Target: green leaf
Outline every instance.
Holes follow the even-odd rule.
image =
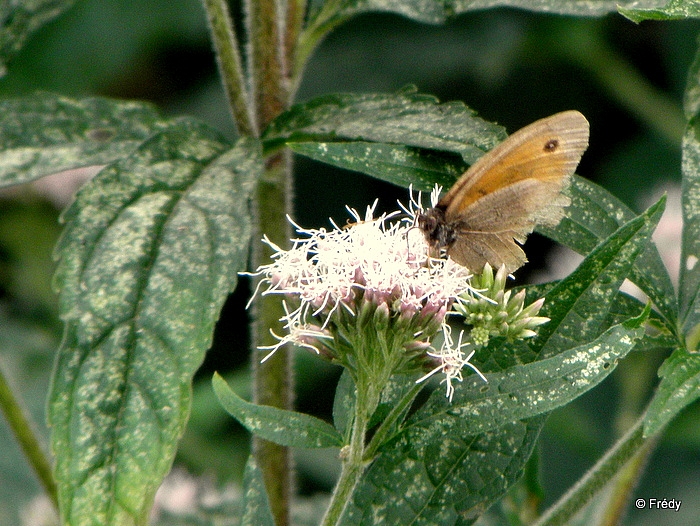
[[[24,45],[32,33],[73,6],[74,0],[25,0],[21,2],[3,2],[0,6],[0,18],[2,30],[0,34],[0,77],[4,76],[7,72],[8,63]]]
[[[27,182],[49,174],[84,166],[108,164],[131,153],[153,134],[173,124],[161,118],[153,106],[138,102],[123,102],[100,98],[89,98],[78,100],[46,93],[0,101],[0,114],[4,115],[0,132],[0,187]]]
[[[514,483],[519,479],[536,443],[540,431],[545,421],[544,417],[536,417],[527,421],[510,423],[497,430],[477,435],[454,433],[443,435],[435,441],[432,431],[421,426],[411,426],[383,448],[380,455],[372,464],[360,482],[340,523],[344,525],[363,524],[471,524]]]
[[[644,332],[643,324],[649,315],[646,309],[641,315],[627,323],[613,326],[596,339],[545,359],[522,365],[516,365],[500,373],[486,374],[487,384],[477,376],[472,375],[456,388],[452,402],[447,400],[442,389],[436,390],[429,400],[408,422],[407,426],[416,425],[434,430],[433,440],[439,440],[442,435],[457,433],[472,435],[496,429],[508,423],[549,412],[570,402],[597,385],[615,369],[617,362],[629,352]]]
[[[347,438],[344,442],[349,441],[349,436],[351,431],[351,427],[356,398],[355,385],[349,372],[345,367],[336,387],[333,408],[333,420],[335,428],[342,435]]]
[[[661,381],[648,409],[645,417],[644,432],[645,437],[654,435],[676,416],[679,412],[700,397],[700,354],[690,353],[683,349],[677,349],[662,365],[659,370]]]
[[[619,12],[624,16],[633,21],[638,23],[645,20],[671,20],[692,18],[696,18],[700,17],[700,4],[695,0],[670,0],[666,3],[661,0],[648,0],[645,2],[629,2],[635,7],[631,8],[620,7]]]
[[[317,418],[304,414],[246,402],[233,392],[219,375],[215,374],[213,381],[214,390],[221,404],[228,413],[235,418],[252,433],[272,442],[285,446],[307,448],[342,447],[344,444],[342,436],[332,426]]]
[[[684,136],[682,146],[682,203],[683,223],[679,285],[680,318],[688,349],[692,351],[697,349],[700,326],[700,50],[690,70],[688,85],[686,89],[685,108],[689,123]]]
[[[538,231],[558,242],[584,255],[589,253],[596,245],[610,236],[619,228],[634,218],[636,214],[605,189],[583,178],[574,176],[570,190],[572,204],[566,209],[564,218],[554,229],[538,227]],[[637,258],[628,278],[640,287],[649,297],[666,321],[668,327],[675,332],[678,315],[678,309],[675,299],[675,290],[667,270],[655,244],[649,243],[640,257]]]
[[[547,356],[575,346],[581,342],[597,336],[609,315],[620,286],[629,273],[636,259],[646,247],[663,212],[665,197],[644,213],[622,226],[594,249],[590,253],[573,273],[558,283],[547,293],[545,304],[540,315],[550,317],[550,322],[539,327],[538,334],[530,344],[540,354]]]
[[[240,526],[275,526],[274,517],[273,517],[262,474],[255,461],[253,456],[250,456],[245,468],[242,492],[243,516],[240,522]]]
[[[320,143],[308,142],[306,143],[290,143],[289,147],[295,152],[325,163],[346,169],[360,172],[390,183],[405,187],[413,184],[414,189],[430,192],[436,184],[448,189],[466,168],[465,164],[456,158],[419,150],[415,148],[391,144],[359,142],[340,142]]]
[[[599,16],[616,11],[619,5],[624,2],[609,0],[599,0],[591,2],[587,0],[425,0],[353,0],[340,3],[341,7],[334,10],[324,9],[319,11],[319,16],[325,24],[336,25],[345,19],[366,12],[389,12],[399,14],[418,21],[430,23],[442,23],[462,13],[490,8],[503,7],[512,7],[539,12],[570,15]],[[644,6],[648,4],[654,4],[649,0],[640,2],[626,2]],[[320,21],[313,20],[314,25],[321,25]],[[337,5],[328,1],[327,4]]]
[[[322,96],[305,103],[296,105],[275,119],[264,132],[263,142],[273,147],[281,142],[340,142],[357,141],[387,143],[460,154],[466,163],[470,164],[507,137],[503,128],[477,117],[474,112],[461,102],[451,102],[440,104],[435,97],[417,93],[415,88],[410,86],[394,94],[337,94]]]
[[[617,11],[618,7],[623,4],[645,5],[652,4],[653,0],[644,0],[638,1],[630,0],[626,2],[611,0],[535,0],[457,0],[450,2],[456,14],[479,9],[502,7],[511,7],[544,13],[568,15],[593,16],[600,16]]]
[[[251,230],[248,201],[263,166],[257,141],[240,140],[233,149],[219,141],[219,134],[200,124],[184,121],[157,134],[129,156],[109,166],[81,190],[65,215],[67,225],[56,250],[60,260],[55,281],[60,290],[59,305],[65,324],[64,340],[58,354],[49,401],[49,418],[63,523],[144,524],[157,489],[169,469],[189,413],[192,378],[212,340],[213,328],[224,301],[237,282],[237,272],[246,267]]]

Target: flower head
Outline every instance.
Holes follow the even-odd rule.
[[[475,348],[486,344],[495,327],[510,327],[509,336],[522,337],[530,335],[532,326],[541,319],[534,316],[540,307],[523,309],[524,296],[517,295],[513,298],[504,291],[505,275],[486,272],[479,280],[480,292],[471,285],[472,276],[469,270],[447,257],[434,257],[422,232],[415,227],[415,218],[422,210],[419,193],[418,201],[412,198],[409,206],[399,211],[374,217],[376,202],[362,216],[353,209],[347,208],[355,221],[341,228],[334,224],[332,229],[304,229],[291,221],[299,235],[289,250],[283,250],[268,239],[263,239],[274,251],[271,263],[259,267],[253,275],[262,277],[257,287],[266,287],[262,293],[284,295],[284,335],[274,335],[279,341],[274,345],[263,348],[269,351],[265,359],[288,342],[306,348],[348,368],[356,381],[362,372],[369,372],[372,381],[383,385],[392,374],[431,370],[422,380],[438,372],[443,372],[449,399],[454,393],[453,380],[461,381],[464,365],[481,374],[469,361]],[[454,305],[472,327],[470,332],[461,331],[455,345],[445,320]],[[431,339],[441,331],[444,343],[438,351],[431,347]],[[488,324],[473,322],[482,314],[499,317],[495,322]],[[438,195],[437,189],[431,197],[434,202]]]

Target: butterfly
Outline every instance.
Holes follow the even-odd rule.
[[[537,121],[517,131],[473,164],[458,180],[434,208],[430,208],[417,215],[417,225],[423,232],[430,246],[437,250],[444,248],[450,258],[473,271],[480,273],[486,263],[497,269],[504,265],[509,273],[522,266],[527,260],[520,246],[537,225],[555,227],[564,215],[564,208],[570,204],[570,199],[565,193],[571,177],[588,145],[589,123],[579,111],[564,111]]]

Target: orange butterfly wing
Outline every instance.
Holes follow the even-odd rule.
[[[526,261],[524,253],[514,241],[522,242],[537,224],[555,226],[563,216],[563,209],[571,202],[563,193],[583,153],[588,146],[589,124],[583,115],[576,111],[566,111],[537,121],[516,132],[470,167],[437,205],[445,211],[445,220],[456,235],[456,240],[448,249],[448,254],[457,262],[479,272],[487,261],[495,268],[505,264],[509,271],[515,270]]]

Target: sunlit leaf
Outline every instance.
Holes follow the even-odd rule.
[[[144,103],[116,101],[102,98],[89,98],[78,100],[51,94],[42,93],[30,96],[0,101],[0,113],[3,117],[0,133],[0,187],[27,182],[46,175],[69,169],[94,165],[104,165],[130,154],[149,137],[171,124],[160,117],[153,106]]]
[[[249,197],[262,168],[257,142],[243,139],[233,148],[219,141],[219,135],[200,123],[182,122],[153,136],[129,156],[110,165],[80,191],[73,206],[65,213],[66,228],[56,250],[61,261],[55,278],[60,291],[60,311],[66,327],[58,357],[48,406],[63,522],[73,524],[142,524],[147,516],[156,491],[171,464],[189,412],[192,378],[212,340],[213,327],[224,301],[236,284],[237,272],[245,267],[250,234]]]

